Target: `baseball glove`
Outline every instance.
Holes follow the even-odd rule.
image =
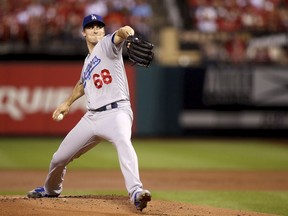
[[[131,35],[126,39],[127,45],[127,53],[130,60],[134,63],[140,66],[148,67],[150,64],[153,58],[154,54],[152,50],[153,50],[154,45],[151,43],[145,40],[140,37],[135,35]]]

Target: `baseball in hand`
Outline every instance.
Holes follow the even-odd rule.
[[[64,115],[61,113],[60,113],[57,118],[57,121],[61,121],[63,119]]]

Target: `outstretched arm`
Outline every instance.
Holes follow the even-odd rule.
[[[114,41],[113,41],[116,45],[127,39],[128,36],[133,35],[135,34],[134,29],[129,26],[126,26],[119,28],[116,32],[114,37]]]
[[[64,116],[68,114],[71,106],[75,100],[76,101],[79,98],[83,96],[84,94],[84,88],[81,82],[79,81],[78,81],[73,90],[71,94],[63,103],[59,105],[53,113],[52,118],[56,121],[59,114],[62,113]]]

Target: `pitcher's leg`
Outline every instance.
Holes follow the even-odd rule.
[[[87,119],[82,118],[79,122],[68,134],[64,139],[58,149],[54,154],[49,167],[49,172],[46,178],[44,186],[46,193],[50,195],[57,195],[61,193],[62,189],[62,185],[66,171],[66,165],[76,158],[95,146],[99,141],[95,139],[92,128],[90,127]]]
[[[138,190],[142,189],[143,185],[140,179],[138,167],[138,159],[136,153],[130,140],[131,139],[127,139],[123,138],[116,141],[114,144],[116,147],[120,165],[121,170],[124,177],[126,188],[130,196],[135,192]]]
[[[124,177],[126,188],[130,196],[137,190],[142,190],[142,183],[140,180],[138,166],[138,159],[135,151],[131,141],[132,114],[132,112],[128,109],[123,109],[117,111],[110,115],[111,121],[106,119],[106,124],[109,123],[109,132],[102,131],[110,142],[111,141],[116,148],[120,165],[121,170]],[[113,122],[113,124],[110,123]],[[105,126],[102,127],[105,128]]]

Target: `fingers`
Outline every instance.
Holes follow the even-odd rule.
[[[62,114],[64,118],[69,112],[70,108],[70,107],[65,104],[61,104],[53,113],[52,115],[52,119],[55,121],[59,121],[59,115]]]
[[[53,113],[52,115],[52,119],[55,121],[59,121],[59,115],[62,114],[64,118],[65,116],[67,113],[67,112],[59,110],[61,109],[56,109]]]
[[[57,121],[58,116],[61,112],[57,109],[53,112],[52,117],[52,119],[55,121]]]

